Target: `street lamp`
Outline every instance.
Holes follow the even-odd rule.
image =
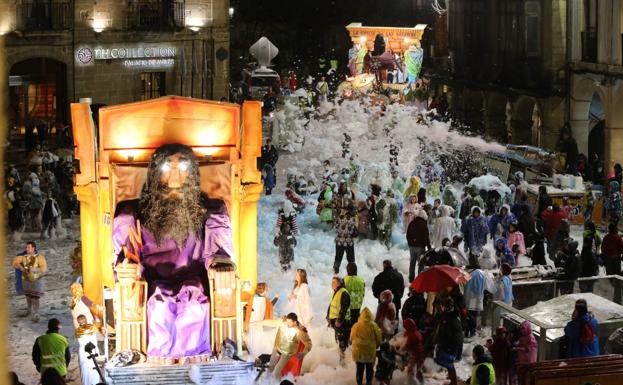
[[[235,10],[234,7],[229,7],[228,13],[230,18],[233,18]]]

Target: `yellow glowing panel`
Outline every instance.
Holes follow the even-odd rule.
[[[100,151],[126,149],[154,149],[165,143],[179,143],[195,147],[234,147],[239,149],[239,116],[240,110],[239,105],[168,96],[162,98],[141,102],[103,108],[100,112],[101,133],[100,138]]]

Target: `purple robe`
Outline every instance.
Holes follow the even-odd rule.
[[[147,304],[148,356],[178,358],[211,353],[210,344],[210,321],[207,270],[214,256],[219,255],[231,257],[233,253],[231,223],[224,207],[219,212],[211,214],[205,222],[203,239],[199,239],[194,235],[190,234],[182,248],[178,248],[174,240],[165,238],[159,246],[152,233],[143,226],[141,233],[143,244],[141,255],[143,270],[143,276],[148,283],[149,297]],[[127,214],[121,214],[113,219],[113,246],[117,255],[128,241],[128,229],[135,224],[135,218]]]

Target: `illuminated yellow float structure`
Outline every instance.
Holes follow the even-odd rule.
[[[357,44],[365,45],[370,52],[374,47],[374,40],[377,34],[382,34],[387,43],[387,49],[391,49],[395,53],[401,54],[407,50],[412,45],[420,42],[427,25],[425,24],[419,24],[414,27],[409,28],[401,27],[391,27],[363,26],[362,23],[351,23],[345,27],[349,33],[352,43]]]
[[[137,277],[128,277],[118,271],[116,283],[113,272],[113,264],[116,258],[113,254],[112,225],[116,204],[125,200],[137,199],[147,176],[147,169],[151,155],[159,146],[169,143],[179,143],[192,147],[199,160],[202,190],[212,198],[223,199],[228,209],[233,230],[234,260],[237,271],[228,274],[210,270],[212,350],[219,351],[218,345],[227,336],[241,344],[242,319],[240,305],[240,295],[247,296],[256,283],[257,204],[262,190],[261,175],[257,168],[257,159],[261,154],[261,106],[259,102],[245,102],[243,106],[232,104],[171,96],[151,100],[103,108],[99,112],[99,127],[96,132],[88,103],[71,104],[75,146],[75,156],[79,165],[75,178],[74,188],[80,202],[80,215],[84,293],[97,304],[103,305],[105,287],[115,293],[115,313],[116,350],[131,348],[145,352],[145,320],[146,284]],[[130,293],[138,291],[140,298],[133,298]]]

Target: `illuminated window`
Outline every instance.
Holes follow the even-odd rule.
[[[142,90],[142,100],[146,100],[163,96],[165,95],[165,72],[148,72],[140,74],[141,78]]]

